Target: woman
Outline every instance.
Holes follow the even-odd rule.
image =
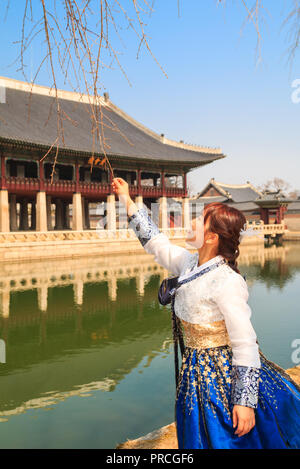
[[[161,232],[149,216],[146,207],[138,208],[129,196],[128,184],[122,178],[114,178],[113,189],[127,209],[129,224],[134,230],[145,251],[154,255],[156,261],[175,275],[179,275],[179,282],[185,281],[176,292],[174,305],[175,313],[184,330],[185,347],[176,394],[175,417],[179,449],[263,449],[300,448],[300,389],[282,369],[265,358],[258,347],[255,333],[250,320],[251,310],[247,302],[249,294],[246,282],[238,270],[236,261],[239,254],[240,234],[247,220],[239,210],[220,203],[209,204],[204,208],[203,217],[193,220],[191,234],[186,241],[198,249],[196,253],[190,253],[187,249],[172,244],[166,235]],[[196,225],[198,221],[205,228],[202,235]]]

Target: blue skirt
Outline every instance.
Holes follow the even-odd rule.
[[[176,393],[175,417],[179,449],[300,449],[300,388],[287,374],[284,370],[269,360],[260,352],[261,366],[259,382],[259,389],[258,406],[255,410],[256,418],[256,426],[248,433],[241,437],[234,434],[232,419],[231,390],[232,350],[230,346],[224,346],[200,350],[187,347],[183,356],[178,385]]]

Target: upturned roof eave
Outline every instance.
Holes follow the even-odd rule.
[[[158,162],[167,163],[173,165],[178,164],[183,165],[188,165],[192,168],[193,167],[197,168],[197,167],[205,165],[226,157],[226,154],[203,154],[201,155],[203,159],[198,161],[196,160],[174,160],[174,161],[167,159],[152,159],[151,157],[144,155],[140,155],[130,156],[125,154],[111,153],[107,150],[106,155],[112,158],[123,158],[129,161],[133,161]],[[23,140],[15,138],[4,137],[0,136],[0,143],[6,144],[12,144],[18,146],[23,146],[28,147],[34,149],[40,149],[48,151],[51,146],[50,144],[48,145],[42,143]],[[68,153],[80,156],[89,157],[93,155],[98,156],[104,155],[104,153],[84,150],[79,150],[61,146],[57,148],[58,150],[66,154]],[[52,155],[56,153],[57,147],[53,146],[50,154]]]

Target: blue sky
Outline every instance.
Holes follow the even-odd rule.
[[[217,7],[215,0],[181,0],[181,14],[178,18],[177,0],[156,0],[154,12],[148,22],[147,30],[152,50],[167,74],[166,78],[149,54],[144,49],[138,61],[136,57],[138,43],[134,35],[125,30],[123,34],[126,49],[116,42],[116,47],[121,53],[120,60],[131,82],[132,87],[117,68],[105,71],[102,78],[105,89],[109,92],[111,100],[129,114],[153,130],[170,138],[196,144],[221,147],[227,158],[191,172],[188,178],[195,191],[200,191],[212,176],[220,182],[240,184],[249,180],[256,186],[277,176],[289,182],[292,189],[300,189],[299,173],[300,167],[300,105],[292,102],[292,82],[300,77],[300,55],[295,59],[292,70],[287,62],[288,28],[282,28],[283,21],[293,0],[266,0],[266,23],[263,27],[262,63],[257,67],[255,55],[256,37],[253,27],[248,24],[240,35],[245,13],[239,0],[227,2],[227,8]],[[23,77],[16,64],[11,65],[17,56],[18,44],[12,44],[20,39],[21,11],[20,0],[11,0],[12,6],[5,22],[1,20],[1,36],[6,46],[0,49],[0,75],[18,79]],[[42,56],[43,44],[35,40],[27,57],[28,73],[34,73]],[[47,66],[40,73],[37,83],[49,86],[51,83]],[[68,88],[61,76],[58,81],[59,88]],[[4,9],[3,2],[0,12],[3,18]]]

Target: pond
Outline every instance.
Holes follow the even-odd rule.
[[[0,448],[114,448],[118,443],[138,437],[174,421],[175,388],[170,308],[158,304],[157,293],[161,281],[168,273],[153,261],[153,257],[144,252],[137,254],[12,264],[0,266],[0,338],[6,344],[6,364],[0,364]],[[239,268],[246,276],[249,289],[249,304],[252,310],[252,322],[257,334],[261,350],[270,359],[285,369],[296,365],[293,353],[296,339],[300,339],[299,293],[300,289],[300,243],[287,242],[283,246],[257,247],[242,247]]]

